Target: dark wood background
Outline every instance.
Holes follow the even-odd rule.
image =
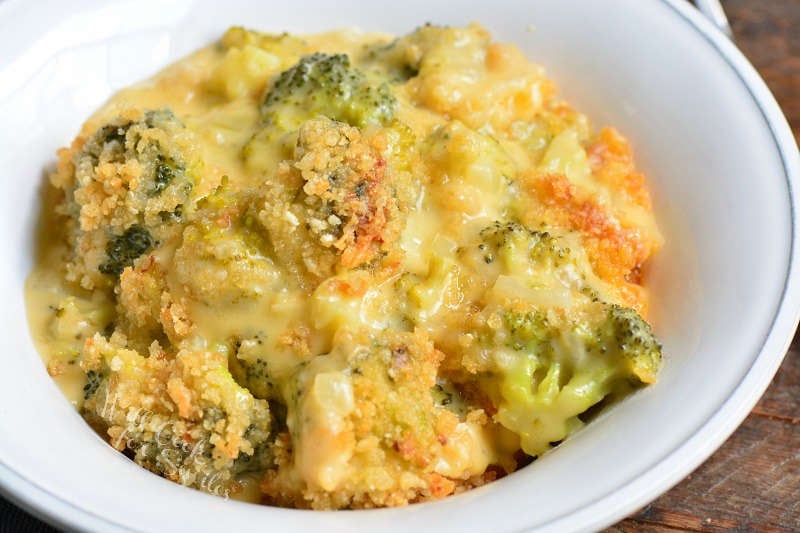
[[[608,529],[612,532],[647,531],[789,531],[800,532],[800,334],[796,336],[782,366],[765,395],[730,439],[705,463],[673,489],[629,518]],[[731,23],[736,43],[763,76],[788,118],[796,138],[800,143],[800,0],[722,0]]]
[[[629,518],[608,529],[612,532],[646,531],[663,532],[679,530],[698,531],[800,531],[800,335],[798,335],[768,391],[738,430],[709,460],[673,489]],[[736,42],[762,75],[780,103],[793,129],[796,139],[800,140],[800,0],[722,0],[733,28]],[[49,531],[48,527],[21,513],[0,498],[0,531]]]

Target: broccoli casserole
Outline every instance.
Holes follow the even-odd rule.
[[[305,36],[261,33],[233,27],[216,43],[176,63],[152,79],[119,92],[87,121],[70,147],[62,149],[46,193],[37,263],[26,284],[32,334],[51,374],[93,429],[140,466],[175,482],[215,494],[288,507],[328,509],[394,506],[445,497],[490,482],[523,466],[560,443],[605,405],[656,379],[662,351],[647,322],[647,293],[642,284],[643,266],[661,244],[644,176],[635,169],[629,144],[615,129],[592,130],[586,118],[557,96],[554,84],[514,46],[496,43],[482,26],[455,28],[426,25],[401,38],[347,31]]]

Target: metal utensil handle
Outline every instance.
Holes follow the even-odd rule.
[[[726,35],[730,38],[733,38],[733,34],[729,22],[722,6],[718,0],[695,0],[694,3],[698,10],[703,14]]]

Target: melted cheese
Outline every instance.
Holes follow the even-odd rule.
[[[582,284],[589,283],[603,299],[645,309],[646,293],[635,278],[641,265],[661,245],[646,189],[632,165],[626,141],[613,133],[590,137],[586,119],[556,98],[554,85],[513,46],[494,43],[481,27],[422,30],[420,40],[392,45],[388,36],[347,31],[326,33],[288,41],[235,32],[171,66],[152,79],[121,91],[89,118],[74,146],[65,152],[53,183],[62,189],[47,196],[43,226],[58,229],[40,237],[40,254],[25,288],[32,336],[50,371],[72,403],[81,408],[88,383],[80,363],[86,338],[118,328],[129,348],[145,354],[155,346],[172,358],[177,350],[204,350],[238,359],[246,374],[254,364],[266,366],[271,388],[256,389],[273,401],[285,402],[293,448],[276,442],[277,473],[266,473],[262,488],[268,495],[304,493],[283,503],[332,507],[352,505],[391,505],[448,494],[458,485],[480,484],[490,464],[513,470],[519,439],[482,413],[488,399],[459,400],[470,416],[430,404],[426,421],[412,439],[407,428],[370,436],[362,426],[373,406],[354,395],[351,377],[359,371],[358,354],[380,344],[381,332],[398,329],[430,340],[424,360],[435,376],[441,358],[446,360],[447,379],[462,376],[460,353],[477,338],[463,329],[478,308],[523,300],[537,308],[570,309]],[[100,127],[121,114],[169,107],[193,138],[196,212],[176,216],[176,225],[165,222],[164,239],[124,271],[124,282],[86,291],[73,283],[64,266],[72,254],[107,254],[107,236],[100,233],[74,251],[64,220],[77,217],[69,183],[82,149]],[[356,254],[379,253],[351,268],[339,260],[332,235],[319,243],[294,241],[347,223],[329,208],[322,217],[300,222],[316,201],[309,176],[325,167],[332,155],[313,151],[294,130],[274,138],[261,112],[264,95],[278,75],[306,53],[344,53],[377,84],[386,83],[397,100],[395,122],[356,133],[322,121],[315,124],[346,140],[343,170],[366,173],[347,202],[371,194],[353,221]],[[497,273],[488,257],[469,258],[482,230],[495,220],[514,220],[560,234],[578,253],[576,270]],[[283,234],[262,223],[282,181],[301,181],[282,215]],[[344,334],[365,339],[350,359],[329,359]],[[242,476],[240,499],[259,500],[256,474]],[[400,372],[408,359],[403,344],[392,353],[387,372]],[[621,259],[607,255],[614,247],[635,250]],[[115,205],[80,206],[104,214]],[[396,140],[397,130],[412,140],[405,145]],[[342,176],[328,174],[331,185]],[[323,207],[339,200],[326,198]]]

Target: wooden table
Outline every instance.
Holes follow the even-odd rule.
[[[800,334],[797,334],[782,366],[766,393],[739,429],[709,460],[673,489],[634,515],[612,527],[607,531],[671,531],[678,530],[701,531],[800,531]],[[722,0],[732,26],[736,43],[763,76],[788,118],[796,138],[800,142],[800,0]]]

